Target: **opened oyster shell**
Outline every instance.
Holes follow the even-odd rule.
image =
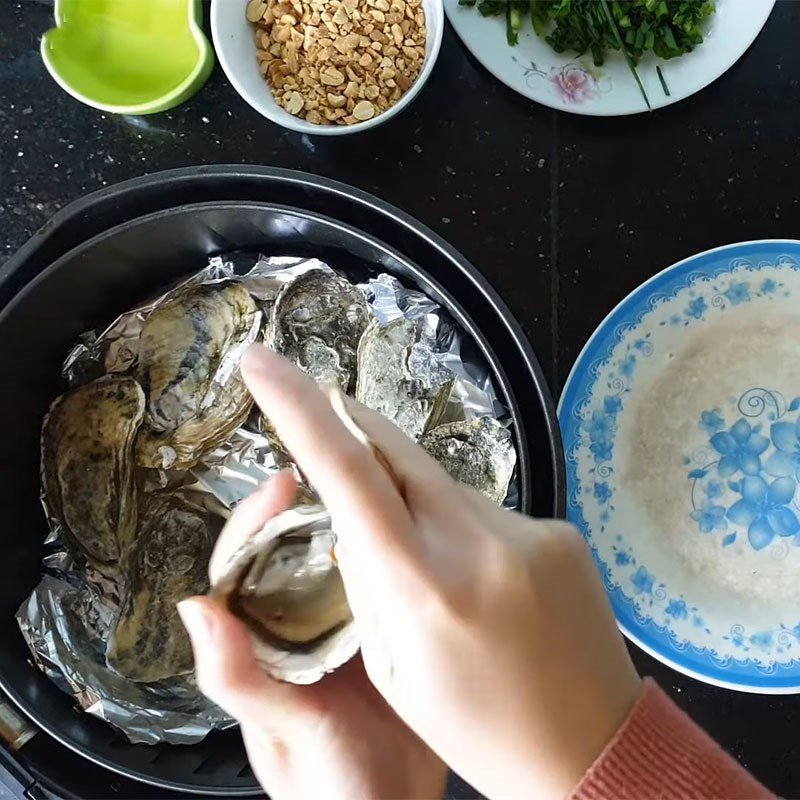
[[[324,507],[316,505],[293,508],[274,517],[233,555],[212,588],[211,594],[223,599],[232,612],[246,623],[252,634],[256,655],[263,668],[275,678],[297,684],[312,683],[350,659],[359,650],[359,641],[333,550],[335,542],[330,515]]]
[[[135,446],[137,462],[142,466],[153,468],[190,468],[204,455],[219,446],[246,419],[253,401],[240,375],[239,363],[246,347],[258,337],[260,324],[260,313],[248,291],[236,281],[188,287],[179,291],[157,306],[143,324],[139,341],[138,378],[147,396],[146,415]]]
[[[421,437],[419,443],[454,479],[476,489],[500,505],[506,497],[516,462],[516,454],[511,434],[507,428],[492,418],[484,417],[470,422],[460,421],[438,426]]]
[[[214,543],[221,527],[221,519],[178,494],[149,497],[147,512],[142,521],[134,544],[121,565],[126,582],[118,615],[109,639],[106,654],[108,665],[128,679],[141,682],[153,682],[188,672],[193,668],[193,656],[189,637],[178,615],[176,604],[188,596],[205,593],[209,586],[207,570]]]
[[[382,326],[377,320],[370,323],[361,340],[358,350],[358,373],[355,395],[356,399],[390,419],[411,438],[416,439],[439,422],[445,410],[455,377],[434,358],[434,342],[421,321],[401,318]]]
[[[346,279],[332,272],[320,270],[311,270],[299,276],[280,290],[271,311],[267,341],[268,345],[285,356],[319,382],[336,383],[346,392],[352,391],[355,381],[358,344],[371,316],[364,294]]]
[[[133,467],[133,443],[143,417],[145,402],[144,392],[136,381],[126,377],[105,377],[78,388],[58,398],[53,404],[43,424],[41,444],[42,479],[46,504],[72,545],[97,564],[115,562],[134,535],[137,521]]]

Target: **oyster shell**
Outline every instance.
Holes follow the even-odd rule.
[[[281,469],[291,468],[294,464],[292,457],[288,450],[281,439],[277,431],[267,416],[259,412],[257,425],[260,433],[267,438],[277,466]]]
[[[376,319],[369,325],[362,338],[358,350],[358,374],[355,393],[356,399],[390,419],[411,438],[415,439],[437,424],[445,410],[455,377],[435,359],[433,338],[421,321],[401,318],[382,326]]]
[[[340,573],[332,551],[335,541],[330,515],[323,506],[298,506],[274,517],[233,555],[212,588],[211,594],[224,599],[230,610],[247,624],[251,631],[258,660],[267,672],[275,678],[298,684],[313,683],[351,658],[360,646]]]
[[[252,404],[252,399],[240,375],[239,362],[247,346],[255,340],[259,334],[260,313],[248,291],[238,283],[229,282],[188,287],[176,293],[156,307],[143,324],[139,342],[138,378],[148,398],[145,418],[136,443],[137,462],[142,466],[153,468],[190,468],[204,455],[219,446],[246,418]]]
[[[359,289],[344,278],[334,273],[317,269],[305,272],[281,289],[272,308],[267,339],[269,346],[285,356],[319,382],[336,383],[346,392],[352,390],[355,380],[358,344],[371,316],[365,297]]]
[[[176,603],[191,595],[206,593],[209,586],[207,571],[213,546],[221,525],[220,519],[178,494],[150,496],[147,512],[141,523],[135,542],[121,564],[126,581],[118,615],[108,641],[106,656],[108,665],[128,679],[148,683],[168,678],[190,671],[193,667],[192,649],[188,635],[178,615]]]
[[[493,418],[484,417],[470,422],[454,422],[437,427],[422,436],[418,442],[455,480],[475,488],[499,505],[505,500],[516,462],[516,453],[510,431]]]
[[[52,515],[57,519],[69,541],[92,561],[99,564],[114,562],[134,535],[137,521],[132,452],[134,439],[142,421],[146,398],[138,383],[129,377],[105,377],[64,394],[54,402],[43,424],[41,444],[42,478],[46,503]]]

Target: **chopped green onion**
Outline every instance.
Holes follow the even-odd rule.
[[[508,44],[515,45],[525,17],[529,17],[534,31],[548,42],[556,52],[591,53],[596,64],[602,63],[608,50],[621,50],[635,65],[646,52],[654,52],[658,57],[666,59],[677,57],[691,51],[703,41],[703,22],[716,11],[713,0],[576,0],[459,0],[460,5],[475,6],[484,17],[505,14]]]

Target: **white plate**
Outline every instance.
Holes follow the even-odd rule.
[[[506,40],[506,25],[504,16],[485,18],[474,8],[458,6],[458,0],[443,0],[449,20],[464,43],[481,64],[496,77],[515,91],[544,105],[573,113],[598,116],[628,115],[648,110],[621,53],[609,52],[604,66],[594,67],[590,54],[577,58],[573,55],[555,53],[546,42],[535,34],[528,18],[520,34],[518,46],[509,47]],[[717,0],[717,11],[707,24],[705,41],[693,52],[682,57],[665,61],[649,53],[639,62],[638,71],[653,109],[669,105],[697,92],[724,74],[744,53],[762,29],[776,0]],[[665,94],[656,67],[660,67],[670,94]]]
[[[315,124],[290,114],[276,102],[265,79],[260,73],[255,54],[254,27],[246,18],[245,11],[248,0],[212,0],[210,15],[212,35],[217,57],[230,83],[243,99],[262,115],[273,122],[301,133],[326,136],[341,136],[369,130],[388,121],[408,106],[418,94],[429,78],[439,54],[444,28],[444,17],[441,0],[421,0],[425,14],[427,34],[425,47],[426,53],[421,71],[414,83],[394,106],[368,120],[350,125],[325,125]]]
[[[695,256],[656,275],[623,300],[597,329],[579,357],[565,387],[559,408],[568,474],[568,516],[583,532],[599,567],[620,627],[633,641],[675,669],[715,685],[763,693],[800,693],[800,308],[800,241],[780,240],[731,245]]]

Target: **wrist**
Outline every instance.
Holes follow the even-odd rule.
[[[587,704],[583,713],[583,724],[578,728],[579,734],[573,738],[572,746],[564,751],[569,754],[563,766],[559,797],[570,796],[589,771],[620,733],[636,706],[642,693],[643,683],[631,666],[631,674],[625,676],[614,686],[609,688],[609,693],[596,704]]]
[[[619,675],[615,681],[599,681],[594,684],[595,691],[583,691],[586,687],[571,683],[572,690],[560,696],[560,716],[553,715],[544,736],[541,728],[537,733],[538,746],[530,745],[527,751],[537,756],[527,758],[530,769],[525,786],[529,786],[532,796],[557,799],[569,797],[624,727],[637,703],[642,691],[642,682],[631,666],[630,672]]]

